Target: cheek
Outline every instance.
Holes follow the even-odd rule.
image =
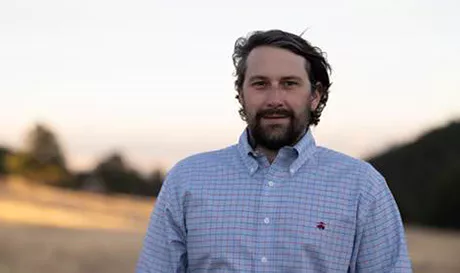
[[[246,112],[251,113],[257,112],[263,105],[263,99],[258,97],[258,96],[253,95],[247,96],[242,97],[241,103],[244,108],[245,108]]]
[[[247,116],[251,118],[251,117],[255,116],[258,110],[258,108],[252,104],[247,102],[246,101],[243,105],[243,107]]]
[[[304,98],[302,98],[296,97],[289,101],[289,103],[288,107],[297,115],[302,115],[306,112],[307,106],[310,106],[311,104],[309,101]]]

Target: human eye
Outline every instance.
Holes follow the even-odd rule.
[[[257,81],[253,81],[251,84],[251,86],[255,88],[260,89],[267,87],[267,85],[268,85],[266,81],[260,80],[255,80]]]
[[[299,82],[295,80],[286,80],[282,82],[282,86],[286,88],[291,88],[299,85]]]

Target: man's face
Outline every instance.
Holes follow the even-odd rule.
[[[318,105],[320,97],[316,90],[312,93],[311,84],[306,69],[306,59],[287,50],[274,47],[262,46],[252,50],[248,56],[245,78],[240,95],[240,100],[246,115],[246,119],[250,132],[257,144],[267,149],[276,151],[284,146],[294,144],[306,129],[309,119],[310,111],[315,109]]]

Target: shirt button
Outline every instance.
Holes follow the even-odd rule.
[[[273,181],[269,181],[268,184],[269,187],[273,187],[274,186],[274,182]]]
[[[267,262],[267,258],[266,257],[262,257],[261,260],[262,263],[266,263]]]
[[[264,220],[265,225],[266,224],[269,224],[270,222],[269,218],[267,216]]]

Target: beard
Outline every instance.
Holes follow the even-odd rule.
[[[310,107],[308,106],[300,115],[296,116],[294,112],[288,109],[280,109],[280,108],[260,110],[252,117],[248,117],[247,122],[249,130],[256,144],[270,150],[276,151],[285,146],[292,146],[303,136],[308,126],[310,118]],[[272,124],[262,124],[262,118],[271,116],[273,115],[281,116],[289,119],[288,122],[279,124],[276,123]]]

